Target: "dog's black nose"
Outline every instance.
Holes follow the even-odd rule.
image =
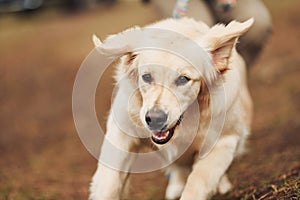
[[[167,121],[168,115],[162,110],[157,108],[153,108],[148,111],[145,116],[145,120],[147,124],[151,131],[152,130],[162,130],[164,126],[166,121]]]

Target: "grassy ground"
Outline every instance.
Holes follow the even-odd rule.
[[[54,9],[50,9],[27,15],[1,15],[0,20],[0,155],[0,199],[87,199],[90,179],[96,167],[96,161],[85,149],[81,143],[74,127],[71,106],[72,87],[75,76],[80,64],[92,48],[91,36],[94,32],[103,38],[108,34],[115,33],[134,25],[143,25],[160,18],[151,6],[143,6],[134,2],[121,2],[113,6],[91,9],[83,13],[67,14]],[[299,115],[300,89],[299,85],[300,69],[299,45],[300,41],[300,24],[299,1],[293,0],[282,1],[273,0],[265,2],[273,14],[274,32],[259,60],[251,69],[249,82],[255,105],[255,113],[253,125],[253,134],[250,138],[249,151],[245,156],[234,163],[229,173],[235,188],[229,195],[217,196],[213,199],[299,199],[300,133],[300,120]],[[145,200],[162,199],[166,182],[160,171],[146,174],[133,176],[132,199]]]

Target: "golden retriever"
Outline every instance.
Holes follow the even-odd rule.
[[[120,56],[116,66],[116,74],[115,78],[118,88],[113,101],[107,123],[107,129],[97,170],[93,177],[90,190],[90,200],[116,200],[121,199],[128,173],[133,171],[132,166],[134,159],[128,158],[126,153],[122,154],[115,153],[108,148],[108,143],[125,152],[137,152],[145,147],[150,147],[156,151],[161,150],[167,153],[161,153],[161,158],[172,161],[165,169],[169,178],[165,199],[198,200],[208,199],[216,192],[225,193],[230,190],[231,185],[227,177],[226,172],[235,157],[243,151],[245,141],[250,132],[250,126],[252,114],[252,102],[247,88],[245,63],[235,48],[238,38],[248,30],[253,23],[253,18],[243,23],[233,21],[226,26],[222,24],[218,24],[210,28],[203,23],[190,18],[168,19],[141,28],[137,27],[109,37],[103,43],[95,35],[93,39],[98,52],[107,56]],[[136,36],[126,39],[125,35],[131,32],[147,30],[147,28],[163,31],[161,35],[149,34],[158,47],[162,42],[164,47],[175,45],[178,51],[187,52],[198,66],[194,66],[190,60],[173,52],[156,49],[142,48],[135,52],[133,43],[147,43],[147,38],[142,40]],[[189,50],[189,41],[196,43],[201,51]],[[116,161],[119,169],[106,163],[104,159]],[[172,35],[159,37],[167,31],[183,36],[183,38]],[[179,146],[188,144],[187,149]],[[165,37],[167,42],[161,41]]]

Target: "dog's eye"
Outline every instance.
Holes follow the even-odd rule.
[[[182,76],[180,76],[176,79],[175,84],[178,86],[184,85],[191,80],[189,77],[181,75]]]
[[[146,74],[142,75],[142,79],[145,81],[143,82],[150,83],[152,82],[152,78],[151,74]]]

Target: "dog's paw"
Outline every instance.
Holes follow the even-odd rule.
[[[229,180],[226,174],[220,179],[220,181],[218,187],[218,191],[220,194],[224,194],[228,192],[232,189],[232,185]]]
[[[182,184],[178,184],[179,183],[175,184],[169,184],[166,190],[165,199],[168,200],[172,200],[179,199],[183,191],[184,187],[184,185]]]

